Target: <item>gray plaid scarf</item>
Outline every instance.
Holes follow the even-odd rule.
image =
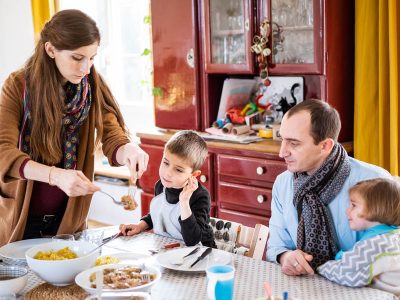
[[[328,205],[332,201],[342,188],[345,181],[350,173],[350,163],[346,151],[340,144],[336,144],[327,159],[317,171],[311,175],[304,173],[294,173],[294,197],[293,201],[298,213],[299,223],[297,231],[297,248],[314,256],[310,264],[314,269],[329,260],[333,259],[338,250],[338,244],[331,214]]]

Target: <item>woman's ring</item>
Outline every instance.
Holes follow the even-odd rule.
[[[294,264],[293,264],[294,269],[295,268],[300,264],[296,261]]]

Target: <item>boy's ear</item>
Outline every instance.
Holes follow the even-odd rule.
[[[192,175],[192,176],[197,177],[201,175],[201,170],[197,170],[193,172]]]

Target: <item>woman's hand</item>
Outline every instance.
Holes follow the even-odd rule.
[[[50,170],[49,179],[49,183],[57,186],[62,190],[70,197],[82,196],[83,195],[92,194],[95,192],[100,190],[100,188],[91,182],[81,171],[77,170],[67,170],[59,168],[55,168]]]
[[[116,157],[117,161],[119,164],[127,166],[130,172],[131,176],[131,180],[134,184],[138,178],[140,178],[147,168],[149,158],[148,154],[141,149],[137,144],[133,143],[129,143],[120,147],[117,152]]]

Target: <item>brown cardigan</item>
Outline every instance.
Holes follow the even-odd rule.
[[[22,239],[26,224],[33,184],[33,180],[23,180],[19,174],[19,170],[24,160],[30,156],[18,149],[18,141],[21,122],[23,115],[23,101],[22,88],[23,70],[11,74],[4,84],[0,96],[0,246],[10,242]],[[79,130],[79,146],[77,158],[77,170],[81,170],[89,179],[93,180],[94,170],[95,122],[95,110],[91,109],[88,117]],[[65,213],[57,233],[70,233],[84,229],[86,225],[86,220],[91,201],[92,195],[81,196],[69,198]],[[128,143],[129,139],[123,131],[114,114],[108,112],[103,115],[104,127],[102,142],[104,154],[108,157],[109,163],[113,166],[112,157],[113,151],[120,145]]]

